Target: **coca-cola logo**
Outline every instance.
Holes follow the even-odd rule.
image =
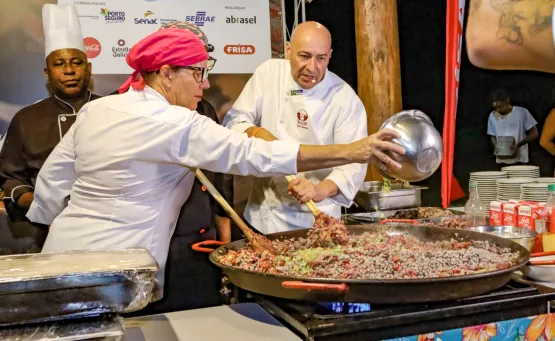
[[[102,49],[100,42],[96,39],[92,37],[88,37],[84,38],[85,51],[86,53],[88,58],[91,59],[95,58],[101,53]]]

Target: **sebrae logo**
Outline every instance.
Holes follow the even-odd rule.
[[[101,52],[102,50],[100,42],[96,39],[92,37],[86,37],[82,40],[84,41],[85,49],[86,54],[88,59],[93,59],[97,57]]]
[[[158,19],[152,18],[147,18],[155,14],[153,12],[149,10],[144,13],[144,18],[135,18],[134,21],[135,24],[147,24],[149,25],[158,24]]]
[[[194,22],[197,26],[201,27],[205,25],[206,21],[207,22],[215,23],[215,16],[207,16],[207,12],[205,11],[197,11],[195,16],[187,16],[185,17],[185,21],[190,22]]]
[[[226,23],[231,24],[256,24],[256,16],[248,18],[239,18],[232,16],[230,17],[226,17]]]
[[[121,11],[109,11],[108,8],[101,8],[100,15],[104,17],[106,23],[123,23],[125,20],[125,12]]]
[[[224,46],[224,51],[226,54],[239,55],[251,55],[255,53],[255,47],[252,45],[242,45],[238,44],[236,45],[228,45]]]

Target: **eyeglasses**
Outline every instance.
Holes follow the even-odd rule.
[[[205,81],[207,79],[209,71],[211,71],[214,67],[217,61],[214,57],[209,57],[207,63],[207,67],[205,68],[189,66],[172,66],[172,68],[177,69],[186,69],[196,71],[193,75],[193,76],[197,82],[201,83]]]

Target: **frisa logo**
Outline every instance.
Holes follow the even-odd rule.
[[[252,45],[242,45],[236,44],[238,45],[226,45],[224,48],[224,52],[227,54],[232,54],[236,55],[240,54],[245,55],[251,55],[255,53],[255,47]]]
[[[87,58],[92,59],[96,58],[101,52],[102,50],[100,42],[96,39],[92,37],[86,37],[82,40],[84,41],[86,56],[87,54]]]
[[[208,16],[206,11],[197,11],[195,16],[187,16],[185,17],[185,21],[189,22],[193,22],[198,26],[204,26],[206,22],[209,22],[214,23],[215,21],[215,16]]]

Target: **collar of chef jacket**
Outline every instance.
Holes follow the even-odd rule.
[[[72,105],[54,94],[51,96],[51,100],[60,108],[66,112],[76,115],[77,113]],[[91,91],[87,89],[88,93],[88,96],[87,103],[99,97],[100,96],[93,95]]]
[[[317,84],[311,89],[304,89],[295,81],[291,75],[291,70],[288,66],[287,70],[290,80],[297,90],[302,90],[302,95],[309,97],[325,97],[330,90],[331,82],[330,83],[331,78],[329,75],[328,69],[325,70],[324,76],[321,82]]]

